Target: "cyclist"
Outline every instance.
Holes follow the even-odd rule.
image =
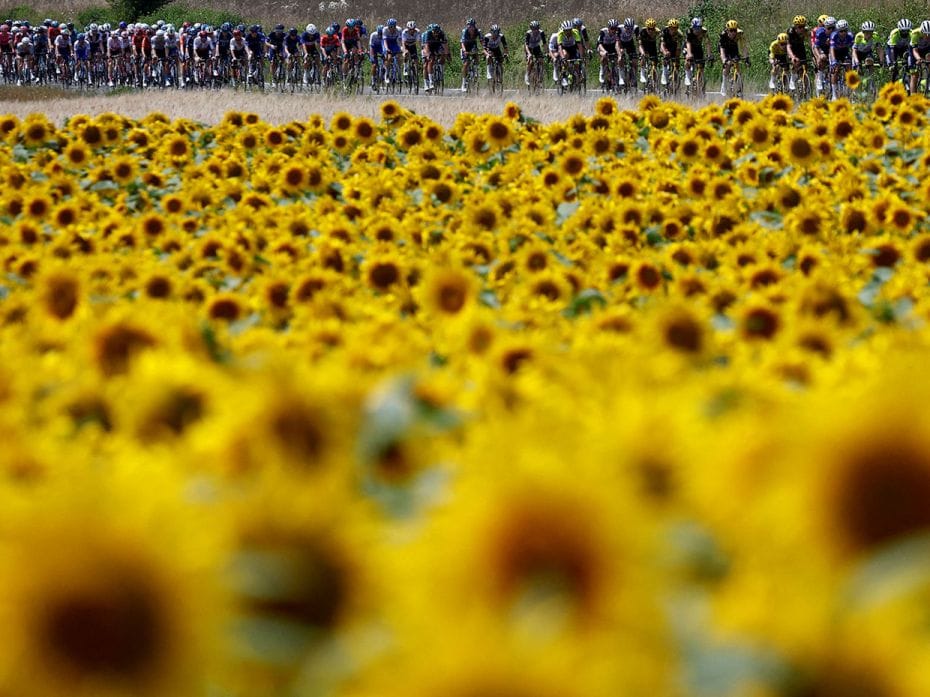
[[[771,70],[769,85],[769,90],[776,90],[776,85],[775,78],[778,73],[782,73],[787,74],[789,66],[788,43],[788,34],[782,31],[777,37],[769,46],[769,59]]]
[[[581,59],[582,42],[580,32],[574,28],[572,22],[566,20],[561,26],[557,39],[559,47],[559,51],[562,65],[564,66],[566,61],[578,60]],[[563,87],[568,85],[568,80],[564,72],[561,76],[561,83]]]
[[[825,91],[827,82],[826,75],[830,60],[830,46],[831,38],[836,29],[836,19],[832,17],[825,17],[822,23],[818,22],[819,26],[814,29],[812,41],[812,52],[817,72],[816,81],[818,93]]]
[[[5,70],[12,69],[13,53],[13,36],[10,30],[10,25],[5,23],[0,26],[0,65]]]
[[[56,61],[62,69],[62,75],[65,77],[70,77],[70,66],[72,50],[72,46],[70,34],[70,30],[64,27],[56,37],[54,43]],[[120,41],[120,48],[123,46]]]
[[[88,42],[84,33],[79,33],[73,46],[76,64],[76,72],[83,69],[84,78],[89,78],[90,74],[90,43]]]
[[[912,62],[913,57],[910,45],[910,36],[913,26],[909,19],[903,18],[898,21],[897,25],[889,34],[886,47],[886,64],[892,71],[892,81],[898,80],[898,75],[899,66],[903,66],[905,72]]]
[[[491,65],[492,67],[492,57],[501,65],[508,56],[507,52],[508,50],[506,38],[497,24],[492,24],[489,31],[484,37],[483,44],[487,68],[487,78],[489,82],[492,80]]]
[[[244,39],[248,53],[249,62],[248,75],[253,78],[263,77],[264,65],[264,53],[266,44],[266,40],[260,30],[260,26],[252,24],[249,29]]]
[[[831,35],[829,56],[831,69],[831,98],[836,100],[836,88],[837,80],[845,78],[845,66],[850,65],[854,37],[849,30],[848,21],[840,18],[836,23],[836,31]]]
[[[45,79],[45,75],[41,74],[44,69],[47,73],[48,68],[47,65],[49,50],[49,42],[47,36],[47,26],[41,24],[37,29],[34,41],[34,49],[36,64],[37,77],[40,81]]]
[[[631,17],[627,17],[624,21],[618,36],[619,41],[621,66],[625,67],[628,61],[629,65],[628,75],[635,75],[637,70],[639,51],[637,39],[640,33],[640,29]],[[633,87],[633,84],[626,86],[629,88]],[[624,71],[625,70],[621,70],[621,75]]]
[[[853,69],[859,70],[862,65],[875,64],[876,43],[874,38],[875,26],[874,22],[869,20],[862,23],[860,27],[860,31],[855,35],[853,44],[852,61]]]
[[[743,60],[750,66],[750,62],[748,51],[747,40],[743,31],[736,20],[731,19],[726,22],[725,27],[719,38],[719,50],[721,61],[724,66],[731,62]],[[721,87],[721,92],[726,97],[725,82],[724,78]]]
[[[638,36],[639,44],[639,54],[641,58],[640,67],[640,82],[645,83],[646,81],[645,70],[648,64],[652,63],[658,66],[659,58],[659,51],[660,33],[657,27],[657,21],[653,18],[648,18]]]
[[[369,60],[371,67],[371,83],[372,89],[376,89],[376,82],[381,74],[384,58],[383,35],[384,26],[379,23],[369,37]]]
[[[548,46],[549,57],[553,66],[552,78],[554,83],[558,83],[561,70],[561,61],[559,41],[559,35],[561,31],[560,25],[549,37]]]
[[[468,18],[464,27],[461,33],[460,41],[461,49],[461,58],[463,65],[462,73],[463,77],[461,89],[464,93],[467,89],[466,84],[466,76],[468,72],[468,64],[475,65],[478,59],[478,44],[482,39],[482,34],[474,18]]]
[[[340,58],[341,44],[341,39],[337,34],[337,30],[331,25],[325,29],[320,41],[320,49],[325,63],[324,70],[324,75],[330,75],[330,71],[336,70],[335,66],[338,64]]]
[[[669,68],[674,65],[676,74],[679,67],[682,51],[683,37],[679,29],[679,21],[675,17],[667,21],[666,27],[662,30],[661,47],[664,62],[662,76],[662,83],[667,84],[670,75]]]
[[[691,20],[691,24],[689,29],[685,36],[685,85],[691,85],[693,67],[695,63],[705,63],[709,50],[709,36],[700,17],[696,17]]]
[[[609,70],[611,61],[617,66],[619,63],[619,21],[615,19],[609,19],[606,26],[600,30],[597,47],[600,59],[599,82],[604,85],[605,79],[605,70]],[[619,86],[623,85],[623,80],[622,75],[618,75],[619,79],[617,84],[611,84],[611,87],[615,89]],[[613,75],[611,75],[611,82],[613,82]]]
[[[387,24],[382,33],[383,39],[383,49],[385,57],[385,83],[389,83],[388,67],[399,59],[396,57],[401,53],[402,49],[401,44],[402,31],[398,28],[398,21],[394,18],[387,19]]]
[[[16,66],[18,75],[22,76],[24,69],[32,70],[33,66],[32,61],[34,53],[34,48],[31,40],[27,34],[23,34],[15,48],[16,56]],[[22,85],[22,80],[18,77],[16,85]]]
[[[230,47],[233,36],[231,23],[225,21],[221,26],[215,37],[216,52],[215,56],[221,63],[229,63],[231,56]]]
[[[422,37],[424,61],[425,79],[426,90],[430,92],[433,88],[431,77],[435,60],[444,61],[448,56],[448,41],[444,31],[438,23],[433,23],[428,26]]]
[[[580,39],[580,48],[582,55],[590,55],[589,51],[590,43],[587,28],[581,18],[575,17],[572,21],[572,27],[579,33]]]
[[[342,29],[341,34],[341,47],[345,62],[343,70],[343,75],[347,74],[350,69],[350,65],[353,60],[361,61],[361,35],[355,19],[349,18]]]
[[[403,74],[406,79],[408,72],[408,66],[419,61],[420,45],[420,32],[414,20],[409,20],[402,31],[401,36],[401,42],[402,52],[404,59],[404,70]]]
[[[911,53],[914,66],[918,68],[911,73],[910,80],[910,90],[912,94],[917,93],[920,69],[920,65],[929,63],[928,55],[930,55],[930,20],[923,20],[919,27],[914,29],[910,36]]]
[[[525,34],[524,43],[526,65],[525,78],[525,83],[529,86],[529,68],[532,57],[541,62],[543,59],[543,45],[546,41],[546,37],[543,31],[542,32],[539,20],[532,20],[529,25],[529,28]]]
[[[202,29],[195,38],[193,42],[194,60],[195,65],[199,65],[207,61],[212,57],[215,48],[211,38],[205,30]],[[204,80],[210,78],[206,73],[202,76]]]
[[[809,36],[806,28],[807,20],[805,16],[801,15],[796,15],[793,20],[792,25],[787,32],[788,40],[788,55],[796,74],[800,69],[801,65],[807,62],[808,57],[807,50],[807,45],[809,41]]]

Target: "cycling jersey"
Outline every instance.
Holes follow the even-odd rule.
[[[320,45],[323,52],[328,56],[335,52],[337,49],[341,48],[341,40],[335,35],[325,34],[322,35]]]
[[[533,30],[531,29],[526,32],[524,39],[525,46],[531,50],[540,48],[545,40],[545,34],[540,30]]]
[[[284,48],[289,55],[295,55],[298,51],[300,43],[300,37],[296,34],[289,34],[285,37],[284,44]]]
[[[605,27],[600,30],[598,41],[598,45],[603,47],[606,53],[611,54],[616,54],[618,49],[619,41],[619,37],[617,32]]]
[[[236,38],[234,37],[230,43],[230,49],[232,52],[234,57],[242,59],[245,55],[247,46],[245,41],[242,37]]]
[[[813,39],[814,44],[821,52],[826,53],[829,51],[831,40],[831,32],[825,27],[820,26],[814,30]]]
[[[664,49],[673,57],[679,57],[681,50],[681,45],[682,35],[677,29],[673,30],[669,28],[662,29],[662,44]]]
[[[489,33],[485,35],[483,42],[484,48],[489,51],[500,51],[501,49],[506,50],[507,46],[506,38],[501,32],[496,35]]]
[[[76,59],[80,61],[88,60],[90,53],[90,44],[86,41],[80,41],[75,43],[74,48]]]
[[[477,48],[478,43],[482,36],[480,30],[476,27],[466,26],[463,30],[461,36],[461,43],[465,51],[470,52],[474,52]]]
[[[557,52],[559,48],[559,43],[558,39],[559,33],[555,32],[550,35],[548,45],[549,51],[553,53]]]
[[[166,43],[166,38],[164,35],[160,36],[155,35],[151,40],[151,48],[158,50],[164,50]]]
[[[618,36],[621,48],[629,53],[636,54],[637,50],[636,43],[636,39],[640,32],[639,26],[634,25],[634,26],[631,30],[624,25],[620,30]]]
[[[301,36],[301,43],[306,47],[312,46],[316,45],[318,48],[320,41],[321,34],[318,31],[312,34],[305,31]]]
[[[446,42],[446,37],[444,33],[440,28],[436,30],[428,31],[424,33],[422,39],[424,44],[427,45],[431,53],[437,53],[441,51],[442,47]]]
[[[23,57],[32,55],[33,48],[31,42],[25,42],[21,40],[16,47],[16,52],[18,56]]]
[[[558,44],[564,48],[570,48],[581,42],[581,35],[577,30],[572,29],[567,31],[561,30],[557,35]]]
[[[401,39],[401,31],[396,26],[395,28],[387,27],[382,31],[383,41],[383,46],[386,53],[395,54],[400,53],[401,49],[400,43]]]
[[[371,53],[378,55],[383,55],[384,51],[382,34],[375,32],[370,35],[369,42],[369,48]]]
[[[358,31],[355,27],[344,26],[342,30],[342,40],[345,45],[346,49],[350,51],[358,48],[360,39],[360,35]]]
[[[743,30],[737,29],[735,37],[731,37],[725,30],[720,36],[719,41],[719,47],[724,53],[726,60],[738,60],[742,55],[742,50],[745,40],[745,36]]]
[[[871,56],[876,45],[874,35],[868,39],[865,34],[866,33],[860,31],[855,35],[854,40],[853,47],[857,54],[862,57]]]
[[[414,49],[419,41],[419,32],[416,28],[410,29],[405,28],[401,34],[401,41],[408,51]]]
[[[267,38],[267,43],[271,45],[276,51],[280,52],[283,48],[284,41],[286,34],[282,31],[272,31]]]
[[[807,54],[808,36],[807,32],[803,29],[792,26],[787,32],[788,38],[788,45],[794,56],[803,61],[807,59]]]
[[[35,39],[34,44],[34,48],[36,55],[43,55],[48,53],[49,47],[47,37],[43,34],[38,34]]]
[[[202,38],[198,36],[193,43],[194,52],[201,58],[206,58],[212,54],[213,46],[212,40],[208,37],[204,37]]]
[[[836,61],[843,62],[849,59],[854,40],[852,33],[848,31],[840,32],[838,31],[833,33],[830,39],[830,46],[833,50],[833,54]]]
[[[787,65],[788,59],[787,44],[782,44],[776,40],[771,43],[769,47],[769,58],[775,62],[780,64]]]
[[[702,29],[696,31],[692,28],[688,30],[685,37],[686,45],[689,47],[692,58],[699,61],[704,60],[705,56],[704,52],[707,34],[706,30]]]
[[[8,31],[0,32],[0,52],[7,53],[12,53],[12,35]]]
[[[71,53],[71,46],[70,37],[63,35],[59,35],[55,40],[55,46],[58,54],[65,57],[69,57]]]
[[[910,45],[910,32],[905,31],[895,28],[890,33],[886,44],[890,47],[905,47]]]
[[[929,51],[930,53],[930,35],[922,34],[919,28],[913,30],[910,35],[910,46],[918,51],[924,58]]]
[[[254,55],[263,55],[265,42],[262,36],[256,32],[252,33],[250,32],[244,39],[249,52]]]
[[[647,56],[658,59],[658,47],[660,38],[660,34],[658,30],[642,29],[638,35],[641,51]]]

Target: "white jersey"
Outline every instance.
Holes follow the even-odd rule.
[[[559,32],[554,32],[549,39],[548,45],[551,52],[557,52],[559,49],[559,43],[558,38]]]

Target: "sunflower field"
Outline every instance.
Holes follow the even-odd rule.
[[[915,697],[930,694],[930,256],[930,103],[889,84],[869,107],[817,100],[796,106],[785,95],[690,108],[648,97],[631,110],[607,98],[564,122],[537,123],[511,102],[497,115],[460,114],[449,128],[387,100],[377,120],[344,113],[281,124],[233,111],[211,126],[153,113],[139,121],[108,113],[53,123],[44,116],[0,116],[0,661],[0,696],[607,697]]]

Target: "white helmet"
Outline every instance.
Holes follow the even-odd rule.
[[[161,37],[165,36],[166,31],[162,29],[158,29],[156,32],[156,36]]]
[[[900,31],[911,31],[913,27],[912,22],[908,19],[904,18],[899,20],[897,27]]]
[[[306,25],[306,32],[310,34],[314,34],[318,32],[316,25],[312,23]]]
[[[921,22],[920,29],[921,33],[925,35],[930,35],[930,20],[925,20]]]
[[[875,31],[875,26],[874,22],[868,20],[863,22],[860,28],[862,32],[870,32]]]
[[[836,26],[837,22],[837,20],[833,17],[829,17],[824,21],[824,26],[827,28],[832,28]]]
[[[24,36],[20,41],[20,45],[24,45],[28,46],[31,45],[31,41],[29,37],[28,36]]]
[[[108,23],[104,23],[102,27],[103,31],[108,32],[111,30],[111,25]]]
[[[97,23],[91,23],[89,27],[90,31],[94,32],[98,30],[98,28],[99,28]]]
[[[697,29],[703,28],[702,27],[702,20],[700,17],[696,17],[692,19],[691,24],[692,28]]]
[[[415,21],[411,20],[406,23],[406,28],[412,30],[416,28],[416,24]]]
[[[847,20],[841,19],[837,21],[836,26],[837,31],[845,31],[849,28]]]

